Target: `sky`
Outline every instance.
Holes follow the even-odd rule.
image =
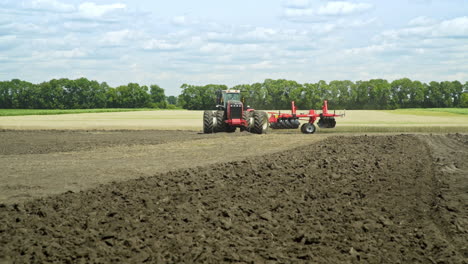
[[[0,0],[0,80],[20,79],[36,83],[56,78],[77,78],[84,77],[114,86],[135,82],[144,85],[157,84],[166,90],[166,95],[179,95],[181,84],[203,85],[213,83],[231,86],[262,81],[268,78],[294,80],[300,83],[339,80],[366,80],[377,78],[392,80],[406,77],[426,82],[448,80],[468,81],[468,0],[355,0],[351,1],[303,0],[169,0],[139,0],[129,1],[107,0]]]

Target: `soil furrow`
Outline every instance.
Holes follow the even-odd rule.
[[[434,221],[434,195],[440,188],[435,181],[436,165],[427,146],[414,136],[330,137],[323,141],[289,150],[236,161],[173,171],[144,178],[104,185],[90,190],[75,193],[71,192],[14,205],[2,205],[0,209],[0,260],[22,263],[67,262],[99,263],[106,262],[207,263],[346,263],[350,262],[381,263],[463,263],[466,258],[458,243],[449,243]],[[455,230],[449,234],[457,240],[465,238],[467,233]]]

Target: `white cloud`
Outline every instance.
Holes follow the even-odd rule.
[[[63,3],[57,0],[33,0],[29,2],[24,2],[22,3],[23,7],[34,9],[51,11],[60,12],[70,12],[75,10],[74,6],[70,4]]]
[[[172,18],[172,23],[176,25],[183,25],[187,24],[188,21],[186,17],[184,16],[176,16]]]
[[[459,17],[454,19],[442,21],[439,25],[436,26],[434,30],[434,34],[439,36],[462,37],[468,37],[468,16],[463,16],[465,17]]]
[[[78,9],[80,14],[88,18],[99,18],[103,16],[105,14],[112,11],[120,9],[125,9],[127,5],[120,3],[105,5],[99,5],[95,3],[91,2],[86,2],[81,4],[80,4]]]
[[[378,36],[377,40],[394,40],[410,38],[417,38],[421,39],[434,38],[443,38],[464,37],[468,37],[468,16],[463,16],[465,17],[460,17],[433,23],[432,25],[418,26],[409,27],[395,30],[391,30],[385,31]]]
[[[81,49],[77,48],[74,48],[76,49],[61,51],[56,51],[54,52],[54,56],[61,58],[78,58],[87,56],[88,54],[87,52]]]
[[[230,54],[238,54],[255,53],[257,57],[260,52],[264,52],[265,50],[261,45],[257,44],[240,44],[240,45],[220,43],[207,43],[200,48],[200,51],[206,54],[225,54],[223,55]]]
[[[332,1],[334,2],[329,2],[322,6],[317,10],[317,14],[320,15],[327,15],[325,16],[331,15],[335,16],[336,15],[348,15],[350,14],[362,12],[368,10],[373,7],[371,6],[373,5],[366,3],[356,3],[341,1]]]
[[[88,52],[80,48],[73,48],[75,49],[65,50],[59,50],[42,52],[38,51],[33,51],[32,53],[32,57],[37,60],[38,59],[69,59],[86,57],[88,54]]]
[[[129,41],[134,40],[145,37],[145,34],[142,32],[133,31],[128,29],[123,29],[123,30],[107,32],[104,34],[100,41],[101,44],[108,45],[116,46],[125,44]]]
[[[433,19],[424,16],[420,16],[411,20],[408,24],[410,26],[424,26],[431,25],[437,22]]]
[[[283,9],[283,13],[285,18],[291,21],[296,22],[314,22],[312,23],[327,21],[335,17],[342,16],[349,16],[355,14],[361,13],[369,10],[374,6],[367,3],[359,3],[340,1],[330,1],[332,2],[327,2],[319,6],[299,8],[287,7]]]
[[[17,40],[17,37],[14,35],[7,35],[5,36],[0,36],[0,48],[4,49],[13,48],[13,47]]]
[[[316,14],[316,13],[313,9],[309,8],[303,9],[290,8],[286,8],[284,11],[285,16],[288,17],[298,17],[311,16]]]
[[[172,43],[166,40],[156,39],[152,39],[143,43],[143,49],[147,50],[151,50],[158,51],[156,50],[165,51],[169,51],[181,49],[185,45],[182,43]]]
[[[353,48],[345,50],[346,55],[347,54],[358,55],[371,55],[376,53],[389,52],[394,50],[398,48],[396,44],[379,44],[377,45],[371,45],[366,47],[358,48]]]
[[[6,23],[2,25],[0,23],[0,34],[10,34],[27,35],[45,33],[52,31],[51,30],[50,28],[39,27],[41,26],[31,23],[23,23],[14,22],[10,23]]]
[[[297,9],[302,9],[306,8],[310,6],[310,4],[309,0],[285,0],[282,5],[288,8]]]
[[[272,28],[258,27],[253,28],[244,26],[244,27],[231,28],[230,30],[226,30],[222,32],[208,32],[205,37],[208,41],[230,43],[247,43],[270,42],[279,41],[288,39],[288,32],[281,32]]]

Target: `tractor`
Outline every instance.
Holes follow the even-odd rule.
[[[253,109],[248,106],[244,107],[244,104],[241,100],[240,90],[218,90],[216,93],[216,111],[206,110],[203,116],[203,133],[209,133],[226,132],[230,133],[234,132],[239,127],[241,131],[245,131],[258,134],[264,134],[268,132],[269,126],[267,113],[263,111],[258,111]]]

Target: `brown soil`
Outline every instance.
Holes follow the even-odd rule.
[[[0,154],[0,203],[13,203],[70,191],[77,192],[115,181],[120,181],[153,175],[179,169],[212,164],[229,160],[233,161],[280,151],[311,143],[327,136],[321,135],[310,136],[295,133],[294,136],[281,134],[263,135],[255,135],[248,133],[223,133],[204,135],[197,132],[179,131],[30,131],[7,131],[0,134],[0,145],[3,155]]]
[[[24,263],[65,262],[99,263],[108,262],[139,263],[143,262],[166,263],[343,263],[354,262],[377,263],[466,263],[468,252],[464,242],[468,241],[466,195],[468,146],[468,135],[436,136],[402,136],[389,136],[329,137],[323,141],[304,145],[295,149],[241,159],[234,161],[166,172],[154,176],[107,184],[86,191],[66,193],[12,205],[5,204],[0,207],[0,261]],[[265,137],[251,137],[251,143]]]
[[[192,131],[167,131],[161,130],[157,131],[151,130],[137,130],[133,131],[123,130],[106,131],[92,130],[87,131],[67,130],[38,130],[34,131],[22,130],[0,130],[0,155],[37,154],[44,154],[58,152],[80,151],[93,150],[104,147],[144,145],[154,145],[172,142],[177,142],[218,137],[223,136],[223,134],[216,134],[208,135],[199,133]],[[236,133],[232,136],[249,136],[249,133]]]

